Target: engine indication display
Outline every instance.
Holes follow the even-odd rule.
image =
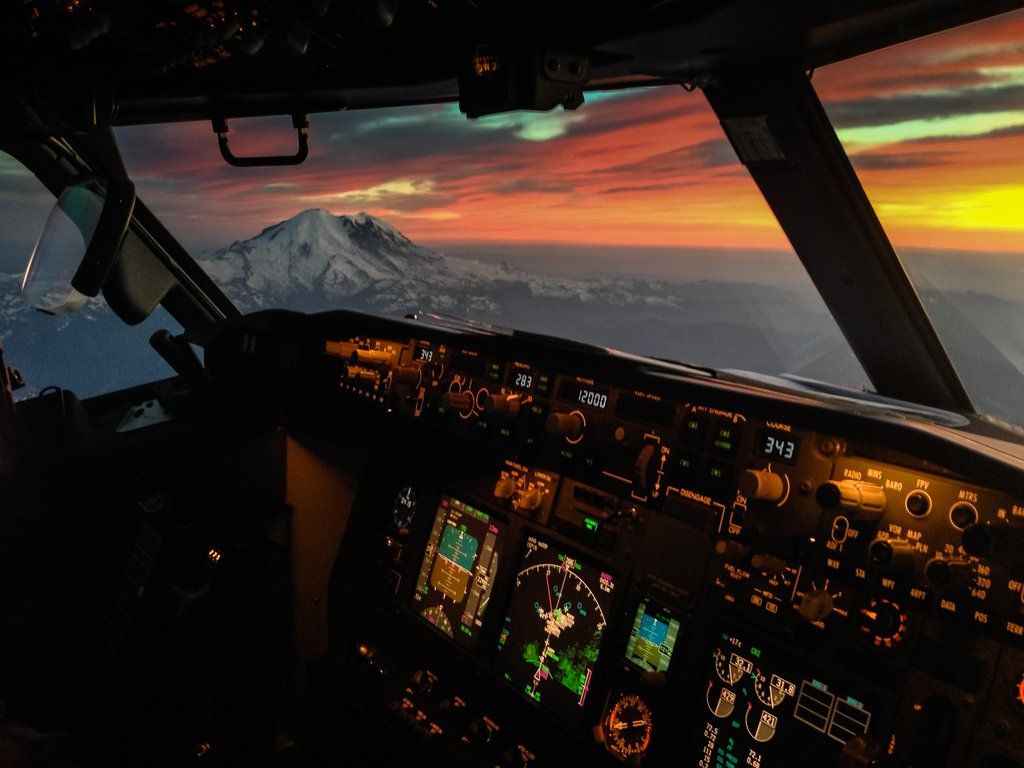
[[[643,670],[649,672],[664,672],[668,669],[680,630],[680,622],[666,610],[657,608],[642,601],[638,606],[625,654],[626,660]]]
[[[412,600],[413,606],[421,616],[440,632],[454,638],[458,643],[471,648],[475,646],[477,635],[487,608],[505,534],[506,526],[486,513],[454,498],[443,495],[429,536]]]
[[[616,588],[612,574],[532,535],[527,540],[494,660],[494,667],[510,685],[522,691],[549,712],[567,721],[574,719],[587,702]]]
[[[868,733],[872,715],[866,704],[814,676],[796,671],[786,662],[773,658],[764,650],[728,633],[723,633],[713,651],[706,672],[705,697],[707,709],[703,718],[699,718],[683,764],[710,768],[721,765],[753,765],[770,768],[803,764],[806,755],[814,755],[816,764],[827,765],[837,764],[842,747],[850,738]]]

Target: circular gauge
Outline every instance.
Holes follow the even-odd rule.
[[[743,675],[743,667],[734,663],[735,659],[720,649],[716,649],[714,655],[716,672],[721,680],[728,684],[735,684]]]
[[[393,522],[395,527],[399,529],[405,529],[410,526],[417,512],[417,498],[413,487],[406,487],[399,492],[395,499],[393,509]]]
[[[757,742],[765,743],[771,740],[776,733],[778,725],[778,717],[767,710],[756,711],[754,706],[748,703],[747,710],[744,716],[744,723],[748,733]]]
[[[895,602],[884,598],[872,598],[858,611],[858,629],[866,641],[879,648],[895,648],[904,640],[908,629],[907,616]]]
[[[443,633],[449,636],[453,636],[453,630],[449,619],[442,606],[438,605],[426,608],[421,612],[421,616]]]
[[[764,674],[758,673],[755,678],[754,687],[757,698],[764,704],[769,707],[775,707],[782,703],[786,696],[786,692],[784,686],[787,684],[775,675],[770,678]]]
[[[649,747],[653,729],[651,709],[643,699],[636,695],[623,694],[610,707],[606,721],[606,747],[613,754],[621,759],[642,755]]]
[[[1024,672],[1017,679],[1014,685],[1013,692],[1013,697],[1015,705],[1020,713],[1024,714]]]
[[[709,710],[716,718],[725,718],[731,715],[735,708],[737,697],[736,693],[725,687],[720,685],[716,685],[713,681],[709,681],[707,686],[705,698]]]

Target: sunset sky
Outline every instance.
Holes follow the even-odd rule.
[[[365,211],[385,218],[417,242],[428,244],[552,242],[611,245],[787,248],[784,237],[744,169],[738,163],[703,96],[674,87],[592,96],[579,112],[517,113],[468,122],[453,105],[314,115],[311,119],[311,158],[301,167],[278,169],[232,169],[221,160],[207,123],[118,129],[118,139],[142,196],[188,247],[216,247],[250,235],[305,208],[320,207],[339,214]],[[891,237],[897,245],[997,251],[1024,251],[1024,13],[1016,13],[825,68],[813,74],[815,85]],[[234,122],[231,143],[238,153],[288,152],[294,141],[287,118]]]

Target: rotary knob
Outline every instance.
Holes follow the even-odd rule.
[[[887,538],[877,538],[869,545],[868,553],[871,560],[878,568],[893,572],[905,572],[913,569],[915,560],[915,550],[907,540]]]
[[[483,410],[486,414],[509,419],[515,418],[520,413],[521,399],[521,395],[517,394],[496,394],[486,396],[483,405]]]
[[[962,584],[969,579],[971,574],[969,564],[965,561],[938,557],[934,557],[926,563],[924,571],[927,579],[932,586],[940,590],[946,589],[956,584]]]
[[[883,488],[875,484],[849,480],[829,481],[819,486],[816,495],[817,502],[825,510],[841,510],[844,514],[861,520],[874,521],[880,518],[886,507],[886,498]]]
[[[419,366],[411,365],[399,365],[392,369],[393,381],[398,384],[415,387],[421,382],[422,376],[422,370]]]
[[[523,491],[515,501],[516,508],[522,511],[533,511],[537,509],[541,506],[543,499],[542,491],[537,487],[533,487]]]
[[[769,502],[774,503],[779,501],[783,498],[786,488],[785,478],[778,473],[767,470],[747,469],[740,476],[738,486],[740,491],[748,500]]]
[[[571,412],[550,413],[546,423],[546,429],[550,434],[563,437],[570,442],[577,441],[582,438],[586,425],[583,415],[578,411]]]
[[[830,616],[834,609],[834,598],[827,590],[818,588],[804,594],[797,608],[798,614],[805,620],[811,623],[822,621]]]
[[[473,408],[475,401],[475,397],[471,391],[449,391],[442,397],[442,404],[449,409],[461,412],[468,412]]]
[[[517,484],[515,478],[511,477],[501,477],[496,483],[493,492],[493,496],[498,499],[505,500],[511,499],[517,488]]]
[[[390,364],[392,357],[392,353],[379,350],[361,349],[357,349],[353,351],[350,360],[355,363],[371,367],[384,367]]]

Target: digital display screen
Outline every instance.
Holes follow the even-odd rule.
[[[482,511],[451,497],[442,496],[428,540],[411,603],[418,613],[437,630],[469,648],[474,646],[488,605],[506,531],[506,525]]]
[[[415,358],[417,361],[429,363],[434,362],[435,358],[435,350],[429,347],[423,346],[418,346],[415,353]]]
[[[665,427],[671,426],[675,415],[675,404],[671,401],[652,395],[641,393],[628,393],[620,396],[617,407],[617,415],[636,420],[655,424]]]
[[[528,370],[515,369],[512,373],[511,380],[511,386],[520,389],[529,391],[533,389],[534,385],[534,375]]]
[[[565,380],[560,387],[560,397],[563,401],[601,411],[607,408],[609,397],[608,389]]]
[[[762,430],[759,434],[755,449],[756,454],[765,458],[793,465],[796,461],[800,443],[799,439],[790,434],[774,430]]]
[[[638,607],[625,654],[625,659],[645,672],[664,672],[668,669],[680,631],[680,621],[670,615],[667,610],[660,609],[646,602],[641,602]]]
[[[852,738],[869,732],[873,712],[864,701],[825,681],[811,670],[802,669],[775,657],[768,651],[730,633],[721,633],[708,661],[704,686],[705,697],[703,716],[695,719],[695,728],[682,765],[716,768],[720,766],[759,766],[763,768],[783,768],[806,764],[807,755],[814,755],[814,765],[837,765],[844,744]]]
[[[532,536],[527,539],[493,663],[494,668],[513,688],[526,694],[548,712],[565,721],[575,720],[587,703],[616,589],[616,578],[604,568],[585,561],[553,544]]]

